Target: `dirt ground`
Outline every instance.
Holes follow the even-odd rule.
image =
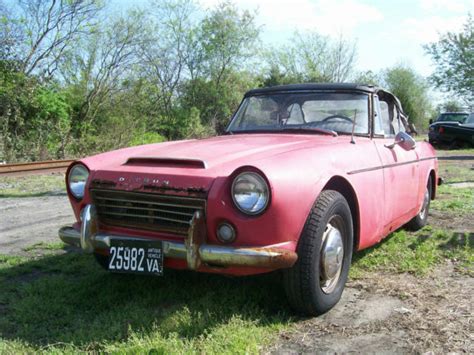
[[[428,353],[474,353],[474,335],[473,312],[474,278],[458,273],[451,264],[447,263],[433,271],[427,276],[419,278],[408,274],[390,274],[370,273],[368,277],[354,281],[349,281],[340,303],[332,310],[323,316],[299,321],[292,331],[280,334],[277,343],[264,351],[270,353],[286,353],[290,354],[303,353]],[[54,196],[7,198],[2,198],[0,206],[0,254],[15,255],[29,255],[23,249],[40,242],[58,242],[57,231],[60,226],[70,223],[75,219],[65,193]],[[433,210],[430,214],[430,222],[435,227],[448,228],[453,225],[460,226],[463,232],[474,232],[474,219],[465,217],[458,220],[443,220],[442,214]],[[473,168],[474,156],[469,159],[461,159],[457,162],[467,169]]]
[[[60,227],[74,221],[73,211],[65,194],[51,196],[33,197],[1,198],[0,207],[0,254],[13,255],[25,255],[24,248],[42,242],[46,243],[59,241],[57,232]]]
[[[298,354],[303,353],[374,353],[379,354],[430,353],[474,353],[474,333],[472,296],[474,292],[474,278],[456,273],[451,265],[447,264],[439,268],[428,277],[420,278],[405,274],[396,275],[390,274],[371,274],[371,278],[349,282],[338,305],[324,316],[301,321],[293,331],[282,334],[276,345],[269,350],[270,353]]]

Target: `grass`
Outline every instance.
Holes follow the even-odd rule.
[[[411,232],[401,229],[387,237],[383,242],[356,254],[351,269],[351,277],[356,278],[367,276],[367,272],[377,271],[401,273],[407,272],[422,276],[428,273],[436,266],[447,260],[454,262],[460,271],[474,277],[474,233],[470,232],[466,233],[455,232],[444,228],[434,228],[428,225],[418,232]],[[443,217],[448,223],[456,218],[471,218],[474,212],[474,188],[457,188],[447,185],[439,186],[437,199],[431,202],[430,209]]]
[[[179,353],[256,353],[273,341],[281,331],[290,329],[295,318],[288,308],[278,273],[240,279],[181,271],[166,270],[161,278],[110,274],[100,268],[93,260],[92,256],[74,252],[67,253],[59,252],[64,246],[59,243],[47,244],[41,243],[27,249],[31,252],[47,250],[41,257],[26,257],[0,256],[0,349],[0,353],[28,352],[33,353],[62,353],[93,352],[173,354]],[[353,279],[369,277],[371,272],[412,273],[421,277],[446,260],[451,260],[461,272],[474,276],[474,234],[451,233],[428,226],[416,233],[399,230],[377,246],[356,254],[349,276]]]
[[[166,270],[165,276],[160,278],[114,275],[100,269],[91,256],[77,253],[63,253],[59,255],[49,254],[36,259],[5,256],[0,256],[0,347],[0,353],[31,352],[46,352],[75,353],[81,351],[147,353],[255,353],[270,342],[279,332],[289,326],[291,318],[278,277],[274,274],[258,277],[231,279],[220,276]]]
[[[439,170],[439,175],[444,179],[447,184],[451,183],[462,182],[474,182],[474,171],[471,167],[465,166],[461,166],[457,165],[455,161],[447,161]],[[474,158],[473,156],[472,164],[474,165]]]
[[[458,188],[452,187],[448,185],[441,185],[438,190],[438,194],[437,199],[431,202],[431,207],[435,210],[460,216],[470,216],[474,211],[474,189],[470,188]]]
[[[42,196],[51,194],[66,193],[65,180],[64,175],[54,174],[56,175],[34,175],[19,177],[0,177],[0,198],[31,197]]]
[[[435,147],[436,152],[438,157],[439,156],[453,156],[470,155],[474,155],[474,148],[451,149],[448,149],[444,147]]]
[[[474,148],[468,149],[445,150],[437,148],[436,153],[439,159],[439,175],[444,178],[446,183],[465,182],[474,182]],[[457,160],[452,160],[450,159],[457,157]]]
[[[181,271],[165,270],[165,275],[161,278],[110,274],[100,268],[91,256],[75,252],[63,253],[63,243],[39,243],[25,250],[31,257],[21,257],[0,255],[0,353],[75,353],[79,352],[172,354],[191,353],[258,353],[277,338],[279,333],[291,329],[296,318],[288,307],[278,273],[239,279]],[[369,278],[376,273],[409,273],[422,278],[438,266],[449,262],[460,272],[474,277],[474,232],[458,233],[443,227],[427,226],[416,233],[399,230],[375,246],[355,254],[350,273],[352,279]],[[443,185],[438,189],[438,199],[432,202],[433,213],[441,214],[449,219],[456,217],[470,218],[474,211],[474,190]],[[20,179],[0,179],[1,196],[30,196],[64,190],[63,176],[33,176]],[[440,169],[449,169],[449,183],[460,179],[473,179],[473,171],[445,160],[440,162]]]
[[[402,273],[406,272],[421,276],[431,271],[433,267],[447,260],[453,261],[460,272],[474,276],[474,233],[459,233],[442,230],[433,230],[431,226],[427,226],[415,234],[403,230],[399,230],[391,235],[383,242],[356,254],[351,269],[350,277],[355,278],[365,277],[371,271]]]

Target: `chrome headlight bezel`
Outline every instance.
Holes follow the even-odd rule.
[[[233,180],[231,190],[231,196],[235,207],[241,212],[247,215],[252,216],[257,216],[263,213],[267,208],[270,202],[271,197],[271,193],[269,185],[265,177],[261,174],[257,172],[253,171],[243,171],[236,176]],[[256,201],[251,208],[247,208],[240,203],[239,202],[235,192],[237,185],[247,178],[247,180],[257,184],[260,187],[256,190],[264,198],[261,201],[259,196]]]
[[[71,167],[68,173],[67,183],[68,189],[71,195],[78,200],[81,200],[84,196],[85,192],[85,188],[89,177],[89,169],[83,164],[78,163]]]

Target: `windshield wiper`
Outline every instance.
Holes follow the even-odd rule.
[[[332,137],[337,137],[338,135],[339,134],[335,131],[327,129],[315,127],[301,126],[287,126],[282,128],[278,130],[281,131],[296,131],[305,132],[310,131],[324,134],[334,136]]]

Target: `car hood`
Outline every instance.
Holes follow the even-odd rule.
[[[254,162],[275,155],[292,150],[331,144],[337,141],[334,137],[317,135],[281,134],[240,134],[221,136],[200,140],[191,140],[170,142],[127,148],[106,153],[83,159],[84,163],[92,170],[104,170],[127,169],[131,167],[147,166],[152,169],[156,168],[162,169],[204,169],[210,171],[227,167],[234,168],[235,166],[250,165]]]
[[[173,193],[204,193],[210,189],[214,179],[231,175],[238,168],[244,166],[253,166],[258,168],[259,162],[268,158],[291,151],[309,148],[315,148],[337,143],[338,137],[322,135],[292,134],[237,134],[214,137],[209,139],[168,142],[128,148],[118,150],[83,159],[82,161],[91,171],[92,188],[112,188],[128,190],[167,190]]]

